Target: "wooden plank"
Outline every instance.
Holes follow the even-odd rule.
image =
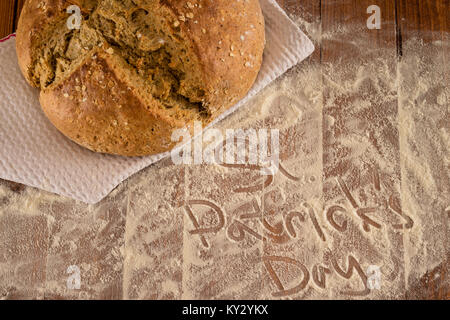
[[[50,202],[37,199],[30,199],[37,205],[35,211],[45,215],[49,230],[48,235],[48,251],[45,264],[45,284],[44,299],[123,299],[123,280],[124,258],[120,250],[124,245],[126,217],[128,206],[128,193],[123,192],[123,185],[114,191],[106,198],[94,206],[71,200],[60,199]],[[79,288],[76,284],[79,275]]]
[[[293,68],[282,78],[280,88],[272,101],[265,101],[270,107],[272,118],[280,110],[287,113],[289,106],[300,111],[301,115],[296,121],[284,121],[291,124],[280,128],[281,160],[282,169],[275,175],[273,184],[265,188],[260,204],[262,213],[261,221],[263,234],[266,239],[263,249],[263,279],[262,298],[267,299],[306,299],[331,297],[331,290],[327,292],[324,288],[329,289],[328,279],[323,283],[324,289],[314,276],[323,270],[322,252],[318,249],[324,247],[322,229],[323,221],[321,214],[323,204],[322,187],[322,100],[321,39],[320,0],[300,1],[284,0],[281,4],[293,20],[313,41],[316,49],[310,57]],[[270,126],[273,121],[269,116],[265,122],[265,126]]]
[[[2,38],[10,34],[14,31],[14,20],[15,4],[15,0],[6,0],[8,1],[4,1],[0,2],[0,38]]]
[[[448,215],[450,199],[450,178],[444,160],[450,149],[449,141],[444,138],[449,132],[449,118],[448,101],[450,94],[448,86],[450,73],[448,62],[449,40],[449,2],[444,0],[435,0],[414,1],[398,0],[399,28],[403,42],[399,73],[399,114],[401,121],[400,131],[403,207],[419,217],[421,237],[405,237],[405,245],[408,249],[409,254],[406,261],[410,270],[407,280],[409,289],[406,293],[406,298],[447,299],[450,293],[448,282],[449,233]]]
[[[399,17],[399,24],[406,37],[410,37],[413,35],[418,36],[426,41],[430,41],[438,39],[442,40],[446,33],[450,32],[449,25],[450,15],[449,0],[420,0],[415,1],[403,0],[397,0]]]
[[[142,172],[138,177],[131,178],[129,182],[129,203],[127,211],[127,221],[126,225],[124,254],[125,260],[123,272],[124,299],[180,299],[182,295],[183,231],[183,210],[182,205],[185,200],[185,167],[172,164],[171,159],[166,159]]]
[[[38,299],[43,297],[46,279],[46,262],[49,246],[49,228],[45,214],[34,214],[32,215],[14,210],[1,210],[0,221],[0,250],[1,254],[0,263],[3,266],[0,274],[0,292],[3,299]]]
[[[381,0],[322,1],[322,55],[324,90],[324,103],[323,114],[324,122],[323,145],[324,195],[325,205],[323,214],[329,223],[326,229],[330,234],[330,258],[329,269],[342,281],[336,282],[335,287],[343,287],[342,296],[356,295],[387,298],[404,292],[403,234],[396,227],[401,221],[392,207],[400,200],[400,173],[397,122],[397,90],[396,86],[397,46],[394,2]],[[378,5],[381,15],[381,29],[371,29],[367,28],[368,6]],[[368,290],[369,267],[381,272],[382,283],[379,290]],[[353,270],[348,270],[352,262]],[[390,198],[393,205],[388,205]]]

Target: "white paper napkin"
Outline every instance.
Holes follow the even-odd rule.
[[[15,40],[13,36],[0,42],[0,178],[17,182],[90,203],[96,203],[103,198],[121,182],[133,174],[167,156],[169,152],[147,157],[123,157],[95,153],[79,146],[59,133],[47,119],[41,110],[38,99],[39,92],[28,85],[19,71],[15,49]],[[310,55],[314,50],[313,44],[288,17],[274,0],[260,0],[266,23],[266,45],[262,67],[256,82],[246,97],[214,121],[212,125],[232,113],[271,82],[292,67]]]

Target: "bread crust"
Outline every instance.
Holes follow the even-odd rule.
[[[123,81],[124,75],[118,67],[113,56],[101,51],[90,56],[63,82],[47,90],[42,90],[40,96],[41,105],[47,117],[62,133],[81,145],[93,151],[130,156],[153,154],[163,152],[172,148],[174,143],[170,139],[170,135],[164,134],[153,134],[159,132],[171,132],[175,129],[184,127],[185,121],[175,121],[166,115],[163,109],[158,109],[158,101],[154,100],[154,105],[142,100],[137,88],[133,87]]]
[[[165,7],[173,13],[168,19],[173,25],[178,27],[189,42],[200,64],[199,74],[205,85],[205,94],[204,103],[208,111],[207,115],[201,115],[195,110],[173,110],[165,108],[157,98],[150,98],[142,93],[146,90],[135,82],[130,81],[130,76],[124,69],[122,63],[106,45],[88,53],[76,67],[60,81],[45,88],[41,88],[40,103],[49,120],[65,135],[79,144],[94,151],[129,156],[150,155],[170,150],[176,143],[170,140],[173,130],[185,127],[191,130],[193,121],[200,120],[204,126],[245,96],[257,77],[262,61],[264,46],[264,21],[258,0],[243,0],[239,1],[219,0],[182,1],[178,0],[133,0],[137,4],[145,7],[150,2]],[[28,82],[33,85],[30,75],[34,51],[43,45],[41,35],[44,29],[59,19],[67,17],[66,8],[72,4],[78,4],[85,13],[94,8],[95,0],[28,0],[25,4],[19,22],[17,33],[17,51],[20,67]]]
[[[19,18],[17,31],[16,32],[16,51],[17,53],[19,66],[23,74],[30,85],[35,86],[30,78],[29,69],[32,63],[32,47],[35,42],[39,41],[39,37],[45,26],[51,24],[55,19],[57,14],[62,14],[67,6],[70,5],[68,1],[62,0],[47,0],[43,1],[39,0],[27,0],[24,4]]]
[[[171,9],[177,17],[185,17],[185,22],[180,24],[182,29],[191,39],[202,64],[203,73],[209,85],[209,92],[211,96],[212,113],[216,116],[232,105],[239,101],[248,91],[255,80],[261,66],[265,40],[264,25],[264,19],[258,0],[235,0],[191,1],[192,6],[187,6],[185,1],[173,0],[166,0],[162,2]],[[192,18],[186,18],[187,13],[192,13]],[[203,4],[199,9],[195,4]]]

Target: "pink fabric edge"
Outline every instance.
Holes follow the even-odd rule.
[[[16,34],[14,33],[12,34],[11,34],[4,38],[0,39],[0,43],[3,42],[7,41],[8,40],[13,37],[16,37]]]

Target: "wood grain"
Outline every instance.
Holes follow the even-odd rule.
[[[0,2],[0,38],[2,38],[12,33],[14,29],[14,20],[16,16],[15,10],[16,8],[16,1],[14,0],[8,0]]]
[[[397,0],[398,14],[398,23],[400,26],[403,36],[420,35],[420,37],[426,41],[430,41],[438,39],[442,40],[445,34],[449,32],[450,11],[448,0],[419,0],[415,1],[405,0]]]

